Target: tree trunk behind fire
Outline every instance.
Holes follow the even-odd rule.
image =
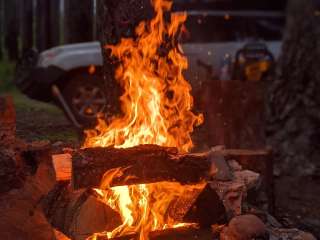
[[[19,29],[19,25],[17,8],[18,4],[17,0],[7,0],[5,1],[4,2],[4,44],[7,51],[7,53],[9,60],[15,60],[18,58],[19,54],[18,41]]]
[[[21,0],[20,5],[20,17],[21,31],[22,51],[24,51],[32,48],[33,46],[33,1],[31,0]]]
[[[65,38],[65,43],[75,43],[93,41],[93,0],[65,0],[65,32],[64,30]]]
[[[49,5],[49,1],[45,0],[37,0],[36,11],[36,45],[38,50],[41,51],[48,49],[51,46],[50,41],[50,37],[49,29],[50,31],[49,16],[49,11],[50,13]]]
[[[121,93],[120,88],[114,78],[114,71],[118,64],[117,59],[112,58],[110,55],[110,50],[105,47],[108,45],[116,44],[122,38],[129,37],[133,37],[135,28],[140,21],[149,18],[153,11],[151,7],[150,0],[136,0],[132,1],[122,0],[98,0],[97,13],[99,14],[98,18],[98,22],[100,34],[99,35],[102,48],[103,60],[103,75],[106,91],[108,92],[107,107],[106,112],[111,115],[118,113],[120,108],[118,99]]]
[[[3,0],[0,0],[0,60],[2,60],[3,56],[3,44],[2,46],[3,40],[3,19],[4,19],[3,17],[4,13],[3,8],[4,4],[3,6]]]
[[[284,40],[284,44],[282,54],[276,79],[271,84],[269,91],[269,106],[268,138],[274,149],[277,167],[285,173],[300,174],[314,174],[316,169],[320,166],[320,149],[316,146],[320,140],[320,96],[318,92],[320,88],[320,46],[319,42],[320,36],[320,8],[317,0],[308,1],[294,0],[290,0],[288,8],[287,27]]]
[[[59,0],[50,0],[50,20],[49,18],[50,26],[50,43],[53,45],[51,46],[56,46],[60,44],[60,5],[61,1]]]

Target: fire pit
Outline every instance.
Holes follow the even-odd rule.
[[[81,149],[69,149],[67,153],[51,154],[49,145],[45,146],[22,144],[19,149],[11,149],[10,156],[3,154],[7,159],[18,162],[17,166],[28,170],[24,179],[27,183],[21,189],[6,196],[9,199],[27,195],[30,199],[16,202],[17,209],[23,209],[25,205],[29,212],[22,211],[24,220],[28,215],[45,226],[46,231],[26,233],[34,237],[47,234],[47,239],[51,239],[52,227],[56,229],[55,238],[80,240],[133,239],[145,240],[150,239],[197,239],[206,231],[202,239],[218,238],[228,240],[248,240],[257,237],[266,237],[268,233],[266,226],[260,219],[253,215],[239,216],[245,212],[269,215],[249,207],[245,202],[248,192],[259,185],[260,175],[252,171],[243,169],[250,159],[269,158],[270,151],[228,150],[218,146],[205,153],[190,153],[193,143],[191,137],[194,128],[203,122],[203,115],[192,113],[193,101],[190,84],[183,78],[183,71],[189,66],[176,40],[186,18],[184,14],[172,14],[169,22],[165,20],[164,13],[170,10],[172,3],[164,0],[153,0],[155,15],[151,21],[141,22],[136,29],[136,38],[123,38],[117,45],[105,47],[111,50],[111,55],[119,60],[115,75],[124,92],[120,99],[123,114],[107,119],[100,118],[95,129],[86,131],[86,139]],[[6,132],[0,130],[0,136],[8,136]],[[21,222],[20,217],[13,216],[14,221]],[[269,234],[278,234],[270,230],[274,227],[271,223]],[[268,178],[266,171],[261,171],[262,176]],[[51,175],[54,166],[56,179]]]

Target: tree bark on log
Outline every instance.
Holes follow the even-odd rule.
[[[278,169],[284,174],[297,175],[306,175],[315,174],[320,167],[320,150],[316,143],[320,142],[320,114],[319,116],[320,96],[318,92],[320,88],[320,61],[319,63],[320,49],[319,41],[320,37],[320,26],[319,22],[320,18],[318,1],[310,1],[290,0],[287,13],[287,27],[283,43],[282,53],[276,78],[271,82],[269,91],[268,102],[268,140],[274,151],[275,155],[275,163]],[[320,174],[319,170],[316,174]]]
[[[204,240],[211,240],[212,238],[211,231],[209,230],[202,230],[194,226],[189,226],[187,227],[182,227],[173,229],[169,229],[158,231],[151,232],[148,239],[153,240],[186,240],[184,239],[193,240],[201,239]],[[138,240],[139,238],[139,234],[133,234],[131,235],[123,236],[110,239],[109,240]],[[101,237],[97,237],[97,240],[107,240],[109,239],[107,237],[99,236]]]
[[[248,169],[252,171],[257,172],[262,175],[263,179],[263,189],[272,192],[273,177],[272,176],[272,153],[268,150],[260,150],[228,149],[223,150],[218,150],[214,152],[218,156],[223,156],[227,160],[236,160],[244,169]],[[57,177],[57,181],[70,181],[72,177],[72,155],[80,153],[77,149],[74,153],[61,154],[53,155],[53,160]],[[119,167],[123,167],[128,166],[129,163],[124,159],[117,163],[108,163],[108,158],[102,155],[102,159],[96,161],[100,164],[104,165],[104,162],[107,162],[105,166],[101,168],[105,169],[110,167],[110,164],[115,164],[115,166]],[[194,154],[201,159],[207,159],[209,155],[209,152],[204,152],[206,153]],[[85,159],[82,155],[81,159],[88,161],[80,164],[83,168],[92,160],[92,156],[90,159]],[[95,163],[90,167],[94,169],[96,168],[100,168],[100,165],[95,167]],[[115,151],[122,151],[126,152],[126,149],[118,149]],[[105,172],[101,170],[100,181],[104,173]],[[96,187],[100,184],[96,179]],[[105,151],[112,151],[112,147]],[[159,150],[162,148],[160,147],[154,147]],[[96,150],[92,149],[89,151],[93,152]],[[272,195],[269,195],[270,199],[272,199]],[[150,147],[150,149],[150,155],[152,152]],[[99,150],[103,152],[105,150]],[[121,156],[125,156],[122,153]],[[97,179],[100,177],[94,177]],[[79,150],[82,151],[87,151],[85,150]],[[123,166],[121,164],[126,164]],[[76,171],[81,171],[80,169]],[[91,170],[86,170],[89,172]],[[88,187],[93,187],[89,185]],[[152,161],[151,156],[150,159]],[[74,164],[78,165],[77,163]]]
[[[116,149],[111,147],[107,148],[95,148],[79,150],[74,152],[72,158],[72,184],[74,189],[78,189],[88,187],[99,187],[103,179],[106,172],[111,171],[114,173],[118,171],[117,175],[109,182],[110,186],[131,185],[164,181],[172,181],[185,184],[198,183],[206,179],[210,179],[210,175],[211,163],[206,154],[178,154],[176,148],[169,148],[152,145],[143,145],[126,149]]]

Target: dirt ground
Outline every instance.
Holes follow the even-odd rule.
[[[61,110],[52,104],[48,104],[36,101],[31,100],[26,97],[15,91],[9,94],[13,96],[16,110],[17,120],[17,136],[27,141],[44,140],[48,140],[53,143],[57,142],[62,141],[66,143],[71,143],[76,144],[79,142],[79,138],[80,134],[78,132],[66,118]]]
[[[320,178],[305,177],[301,178],[286,176],[281,176],[275,178],[275,187],[276,209],[274,214],[281,223],[288,227],[295,227],[312,232],[320,239]],[[68,143],[72,145],[79,145],[79,134],[64,116],[62,112],[55,106],[30,100],[15,91],[13,94],[15,102],[17,115],[17,134],[19,137],[29,141],[36,140],[49,140],[53,143],[58,142]]]

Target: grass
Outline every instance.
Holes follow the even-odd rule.
[[[54,105],[49,103],[45,103],[33,100],[20,93],[19,90],[15,88],[13,81],[14,73],[14,64],[7,62],[0,62],[0,95],[9,95],[13,97],[17,116],[17,136],[28,141],[43,140],[48,140],[52,142],[62,141],[65,142],[78,142],[78,135],[76,131],[70,123],[65,117],[62,111]]]
[[[10,91],[14,89],[13,79],[14,73],[14,64],[7,61],[1,61],[0,64],[0,93],[4,93],[8,91]]]

